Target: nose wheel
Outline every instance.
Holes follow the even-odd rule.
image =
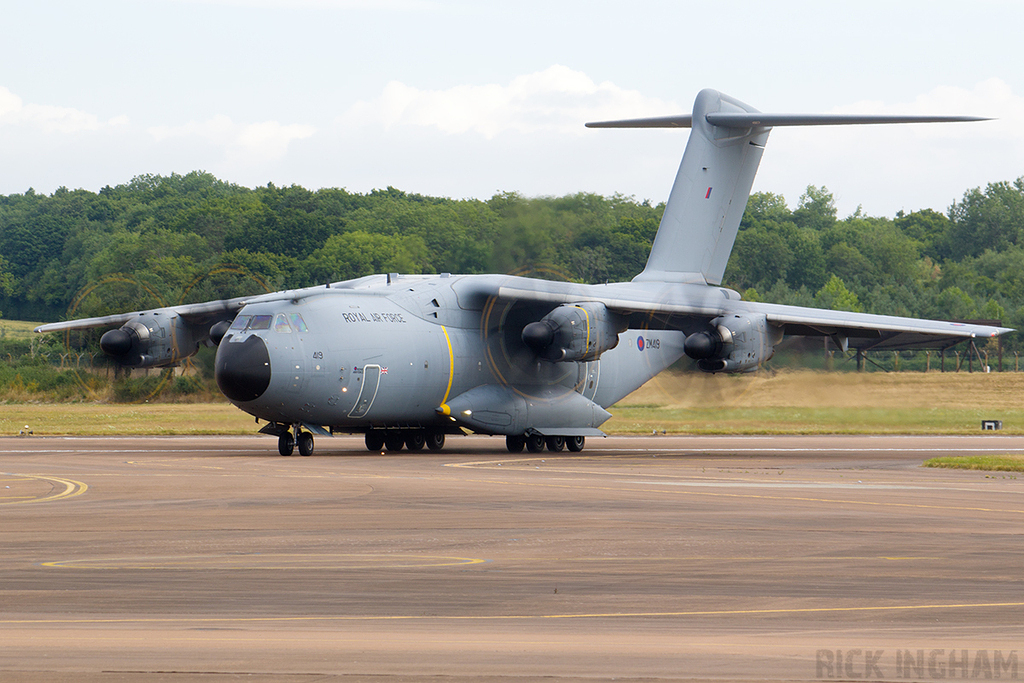
[[[314,439],[312,433],[305,430],[298,435],[297,443],[300,455],[308,457],[312,455],[314,450]]]
[[[314,450],[314,442],[313,433],[306,431],[302,431],[300,426],[295,426],[294,431],[297,436],[293,436],[292,430],[286,431],[279,435],[278,447],[280,455],[285,456],[291,456],[294,452],[296,445],[298,446],[299,454],[307,457],[312,455]]]

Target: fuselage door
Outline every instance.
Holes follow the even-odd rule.
[[[354,418],[364,418],[370,409],[378,391],[381,372],[381,365],[366,365],[361,370],[361,379],[359,393],[357,397],[353,408],[347,417]],[[354,374],[358,374],[360,370],[353,370]]]

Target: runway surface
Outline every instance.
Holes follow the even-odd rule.
[[[925,457],[971,453],[1024,453],[1024,437],[974,437],[628,437],[589,441],[584,453],[508,454],[500,438],[452,438],[443,453],[367,453],[358,438],[318,438],[316,456],[281,458],[270,437],[0,438],[0,681],[219,681],[684,679],[689,680],[923,680],[990,677],[1012,680],[1024,674],[1024,475],[922,469]]]

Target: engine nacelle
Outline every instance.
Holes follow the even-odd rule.
[[[754,371],[761,364],[773,357],[775,345],[781,341],[783,334],[782,328],[770,324],[764,315],[733,314],[713,319],[709,329],[694,333],[687,337],[684,344],[685,353],[698,361],[698,368],[705,372],[714,373],[720,372],[733,373]]]
[[[619,333],[626,329],[625,319],[621,316],[611,312],[601,302],[583,302],[578,304],[563,304],[556,308],[539,321],[525,325],[522,334],[522,341],[541,357],[551,361],[589,361],[597,359],[602,353],[617,346]]]
[[[101,337],[100,344],[102,350],[123,365],[131,367],[163,367],[176,365],[198,351],[198,341],[191,327],[179,316],[172,312],[155,311],[150,313],[146,313],[126,323],[119,329],[108,331]]]

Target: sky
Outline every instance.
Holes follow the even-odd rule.
[[[995,122],[779,129],[772,131],[753,190],[782,194],[794,209],[807,185],[826,186],[834,195],[841,218],[858,210],[879,217],[929,208],[944,212],[967,190],[1024,176],[1024,53],[1019,34],[1024,22],[1024,3],[1015,0],[963,2],[898,0],[734,2],[402,0],[35,0],[5,7],[0,31],[0,195],[82,188],[94,191],[144,175],[205,171],[242,186],[299,184],[307,188],[342,187],[357,193],[392,186],[408,192],[456,198],[485,198],[509,190],[528,196],[555,196],[578,192],[617,193],[657,203],[666,199],[687,140],[686,130],[596,130],[583,127],[585,121],[689,113],[698,90],[714,87],[765,112],[955,114],[995,117]]]

